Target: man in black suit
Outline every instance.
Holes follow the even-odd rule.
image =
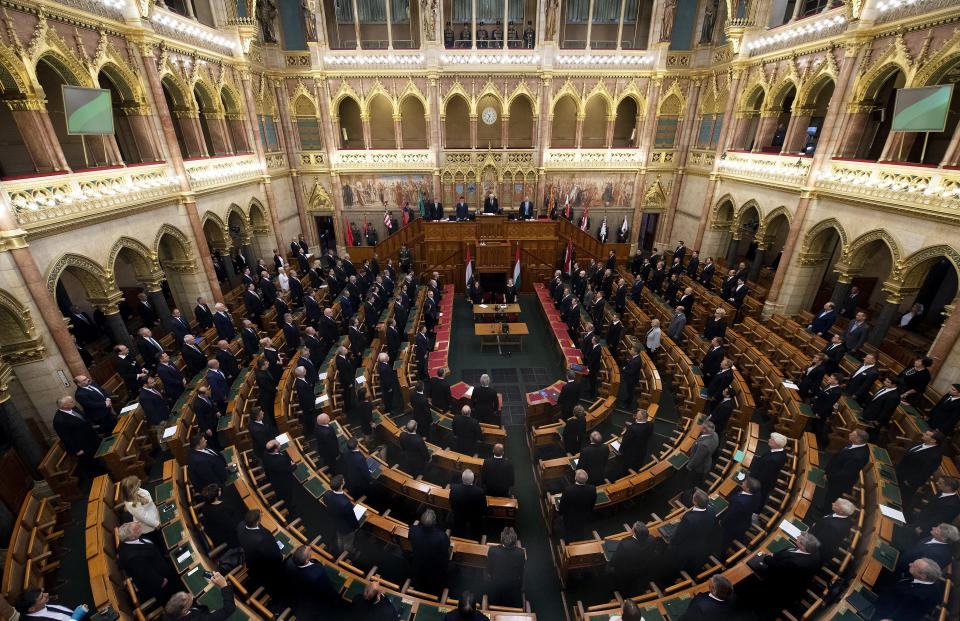
[[[86,343],[96,339],[99,332],[95,322],[91,319],[87,313],[82,311],[78,306],[74,305],[70,307],[70,318],[73,332],[79,341]]]
[[[57,410],[54,416],[53,423],[54,429],[67,452],[77,457],[80,465],[87,475],[92,476],[96,474],[99,469],[96,465],[94,458],[101,441],[90,420],[74,408],[76,403],[73,397],[65,396],[57,400]]]
[[[347,350],[345,346],[340,346],[337,351],[337,355],[335,359],[335,365],[337,372],[338,385],[340,390],[343,401],[343,407],[345,412],[352,411],[354,392],[355,386],[356,368],[352,362],[347,358]]]
[[[293,474],[297,467],[292,461],[286,451],[281,449],[280,443],[275,439],[271,439],[265,446],[266,450],[262,457],[262,464],[264,472],[278,499],[283,500],[288,511],[295,513],[293,503],[293,490],[296,480]]]
[[[742,305],[748,293],[748,289],[744,278],[738,278],[736,286],[732,289],[728,300],[735,308],[739,309]]]
[[[148,300],[147,294],[142,292],[137,295],[138,298],[137,309],[144,326],[153,327],[159,326],[159,318],[156,310],[153,305]]]
[[[941,523],[952,523],[960,513],[960,496],[958,490],[960,483],[956,478],[949,476],[940,476],[936,481],[937,495],[929,500],[912,522],[917,536],[922,536],[930,532],[933,527]]]
[[[206,355],[197,344],[194,336],[189,334],[184,337],[184,341],[180,353],[186,367],[186,373],[189,378],[193,378],[198,373],[204,370],[207,366],[208,359]]]
[[[614,577],[619,591],[627,593],[639,592],[646,589],[650,581],[658,578],[659,554],[657,539],[651,536],[645,524],[637,520],[631,528],[630,535],[620,540],[610,560]]]
[[[920,558],[909,564],[909,577],[886,588],[879,590],[873,620],[917,620],[925,618],[940,602],[943,589],[939,583],[942,577],[942,571],[935,561],[927,558]]]
[[[732,601],[733,593],[733,586],[727,578],[719,574],[715,574],[709,579],[709,593],[697,593],[691,601],[685,613],[677,621],[734,621],[741,617],[735,609]]]
[[[710,345],[700,363],[700,367],[705,385],[709,385],[714,376],[720,371],[721,365],[725,357],[725,352],[723,346],[723,338],[718,336],[713,338]]]
[[[820,353],[813,354],[811,362],[797,381],[798,389],[798,393],[801,399],[804,400],[818,393],[827,369],[824,363],[824,355]]]
[[[813,414],[810,424],[813,432],[821,443],[825,438],[827,424],[834,412],[841,395],[842,376],[838,373],[832,373],[825,376],[825,386],[816,393],[811,404],[811,410]]]
[[[290,303],[294,306],[300,306],[304,301],[304,291],[303,286],[297,271],[293,270],[290,270],[288,283],[289,281]],[[303,273],[304,269],[300,271]]]
[[[471,406],[464,405],[461,410],[461,413],[454,417],[452,423],[452,430],[454,438],[454,446],[457,452],[470,456],[474,455],[477,450],[477,446],[481,437],[481,430],[478,422],[475,418],[471,417]]]
[[[575,455],[579,453],[582,447],[587,442],[586,423],[586,413],[584,407],[576,404],[573,411],[573,416],[567,419],[561,434],[565,452],[571,455]]]
[[[712,286],[712,281],[715,271],[715,266],[712,257],[708,257],[705,264],[698,277],[697,281],[703,285],[707,291],[710,291]]]
[[[597,394],[597,384],[599,371],[602,366],[601,360],[602,358],[602,349],[599,343],[599,339],[595,334],[592,338],[592,348],[589,350],[584,358],[584,362],[587,367],[587,377],[589,389],[588,397],[596,398]]]
[[[226,461],[219,453],[209,448],[204,434],[194,434],[189,438],[190,448],[187,456],[188,474],[189,479],[195,490],[201,490],[208,484],[214,483],[220,486],[225,485],[229,477]]]
[[[471,404],[474,414],[479,422],[491,424],[494,421],[495,415],[500,409],[500,403],[498,393],[490,387],[490,377],[486,374],[482,374],[480,380],[480,385],[474,388],[471,398]]]
[[[603,483],[605,479],[605,470],[609,456],[609,448],[603,441],[602,435],[597,431],[593,431],[590,435],[590,443],[581,449],[579,460],[577,466],[587,472],[589,483],[593,485],[599,485]]]
[[[697,277],[697,272],[699,268],[700,260],[698,251],[693,251],[692,255],[686,266],[686,272],[687,276],[696,281]]]
[[[905,453],[896,468],[897,478],[900,483],[903,507],[910,507],[912,498],[920,487],[926,484],[929,479],[941,465],[942,455],[940,446],[944,439],[943,433],[932,429],[925,432],[922,436],[920,444],[914,446]]]
[[[840,362],[844,358],[846,351],[842,338],[838,333],[832,336],[830,341],[821,351],[825,358],[826,373],[831,373],[836,372],[839,367]]]
[[[111,434],[116,422],[109,393],[84,375],[79,375],[74,378],[77,389],[75,393],[75,402],[81,406],[85,418],[91,423],[96,426],[100,434],[107,435]]]
[[[274,412],[275,400],[277,392],[277,383],[270,371],[270,362],[265,358],[260,358],[257,363],[257,369],[255,373],[255,379],[258,390],[258,404],[272,420],[274,416]]]
[[[756,564],[751,566],[756,575],[744,587],[741,599],[743,605],[751,607],[759,613],[761,618],[772,618],[778,610],[793,604],[808,587],[811,580],[820,568],[821,563],[819,541],[809,533],[798,535],[796,547],[785,549],[771,555],[758,555]]]
[[[532,219],[536,217],[534,210],[533,203],[529,200],[529,196],[525,196],[523,201],[520,203],[519,212],[519,218],[522,220]]]
[[[241,330],[241,338],[243,345],[244,352],[248,357],[252,357],[256,355],[260,348],[259,343],[260,338],[257,330],[249,319],[244,319]]]
[[[507,526],[501,531],[500,546],[489,546],[487,557],[486,572],[488,586],[487,590],[490,603],[494,605],[517,607],[523,607],[523,599],[522,595],[525,559],[524,550],[518,546],[517,534],[512,527]]]
[[[293,317],[291,313],[286,313],[282,315],[277,316],[282,318],[283,322],[280,326],[284,337],[284,343],[287,351],[293,351],[299,348],[301,341],[299,327],[293,323]]]
[[[512,462],[504,456],[504,445],[497,443],[493,448],[492,456],[484,460],[481,472],[482,483],[488,495],[499,497],[510,497],[510,488],[515,484],[515,474]]]
[[[733,494],[729,500],[729,505],[720,514],[718,520],[722,530],[721,552],[725,553],[734,541],[740,539],[750,527],[752,522],[752,516],[762,508],[761,483],[755,477],[747,476],[743,481],[739,490]]]
[[[179,368],[170,361],[169,355],[165,352],[158,358],[157,375],[163,385],[163,390],[171,407],[173,406],[184,392],[187,382]]]
[[[450,539],[444,531],[437,527],[436,515],[433,510],[428,509],[423,512],[419,521],[409,528],[409,538],[412,549],[413,584],[419,590],[434,594],[440,593],[446,580],[447,568],[450,552]]]
[[[607,333],[606,337],[608,348],[614,360],[619,360],[619,346],[623,331],[623,325],[620,319],[620,313],[614,313],[611,318],[611,322],[607,329]]]
[[[676,563],[676,569],[690,569],[699,566],[709,551],[709,542],[713,532],[715,517],[714,511],[708,507],[709,497],[705,491],[698,489],[692,494],[692,508],[684,514],[676,530],[669,538],[669,550]]]
[[[730,358],[725,358],[721,361],[719,370],[713,376],[705,389],[705,397],[707,401],[705,408],[705,413],[709,413],[713,407],[720,403],[723,390],[732,384],[733,378],[733,362]]]
[[[852,286],[847,294],[840,303],[839,315],[848,318],[853,318],[856,314],[857,310],[856,310],[860,300],[860,292],[858,286]]]
[[[820,313],[818,313],[807,327],[807,331],[826,339],[830,329],[835,321],[837,316],[834,310],[835,306],[833,302],[827,302]]]
[[[654,423],[650,421],[647,410],[639,408],[636,412],[634,422],[627,424],[624,429],[619,450],[620,455],[619,459],[621,472],[625,473],[629,470],[638,470],[646,463],[649,443],[654,431]]]
[[[156,367],[157,354],[164,352],[163,348],[153,337],[150,329],[144,327],[139,330],[136,345],[141,358],[144,362],[144,366],[151,371],[155,371]]]
[[[366,458],[359,448],[359,441],[355,438],[350,438],[347,442],[346,448],[340,457],[339,468],[344,477],[346,488],[352,497],[357,498],[368,495],[370,492],[373,479]]]
[[[929,537],[923,537],[900,553],[895,570],[890,577],[896,579],[901,579],[908,576],[910,566],[916,559],[925,558],[932,560],[945,572],[953,561],[957,543],[960,539],[960,531],[951,524],[943,523],[932,527]]]
[[[838,498],[852,489],[859,479],[859,474],[861,470],[869,461],[868,433],[862,429],[855,429],[849,433],[850,444],[843,448],[832,456],[824,469],[826,485],[824,505],[829,506]]]
[[[328,350],[324,345],[317,335],[316,329],[310,326],[305,328],[303,339],[303,344],[309,354],[310,361],[323,361]]]
[[[195,602],[193,596],[184,590],[172,595],[163,608],[164,618],[172,620],[191,621],[223,621],[232,616],[236,609],[232,585],[218,572],[214,572],[210,580],[216,587],[220,589],[223,607],[215,611],[210,611],[208,607]]]
[[[146,378],[146,382],[140,391],[139,396],[139,401],[141,409],[143,410],[146,421],[149,426],[156,426],[165,424],[170,415],[170,408],[165,397],[158,387],[155,377],[151,375]]]
[[[117,537],[119,541],[116,552],[120,566],[128,577],[132,580],[139,596],[145,600],[156,597],[158,601],[165,601],[174,594],[180,583],[169,560],[153,541],[142,537],[142,526],[137,520],[121,524],[117,529]]]
[[[376,372],[379,379],[382,401],[385,412],[391,412],[395,414],[399,414],[402,407],[402,399],[400,393],[400,386],[396,371],[391,364],[389,360],[389,355],[385,352],[380,352],[378,359],[377,368]]]
[[[253,447],[254,452],[258,457],[262,457],[265,452],[267,443],[278,435],[276,429],[264,420],[264,412],[262,408],[258,406],[254,406],[250,414],[249,432]]]
[[[437,375],[430,378],[429,385],[429,396],[432,407],[442,412],[446,412],[450,410],[452,399],[449,383],[446,377],[447,369],[440,367],[437,371]]]
[[[221,447],[217,437],[218,427],[218,420],[221,414],[219,409],[210,396],[210,386],[202,385],[197,388],[197,393],[192,403],[192,407],[195,415],[195,422],[201,434],[205,436],[210,447],[214,450],[221,451]]]
[[[576,381],[576,373],[572,370],[566,371],[566,381],[561,390],[557,398],[557,404],[560,409],[560,414],[562,419],[566,419],[572,416],[574,407],[579,403],[581,392],[581,384]]]
[[[311,548],[306,545],[301,545],[286,559],[284,566],[289,582],[289,589],[288,593],[299,601],[308,600],[324,604],[334,605],[339,598],[337,590],[328,575],[324,564],[311,560]]]
[[[211,397],[216,404],[219,411],[226,412],[230,386],[223,371],[221,371],[219,362],[215,357],[207,362],[207,372],[205,378],[206,383],[210,388]]]
[[[421,379],[426,379],[428,376],[428,353],[432,350],[427,333],[427,328],[425,324],[421,324],[417,335],[415,339],[414,354],[417,362],[418,374]]]
[[[483,212],[486,214],[495,214],[499,213],[499,203],[494,192],[489,192],[487,196],[484,201]]]
[[[175,340],[178,346],[182,343],[183,337],[192,331],[188,321],[181,316],[181,312],[178,308],[174,308],[171,312],[170,325],[175,338]]]
[[[240,365],[233,353],[228,342],[222,338],[216,344],[217,349],[214,356],[218,363],[220,371],[224,374],[228,385],[232,385],[239,375],[240,371]]]
[[[461,483],[454,483],[450,489],[449,499],[453,521],[455,535],[475,539],[479,539],[482,532],[483,521],[487,508],[486,496],[484,490],[474,484],[475,476],[471,469],[466,469],[461,476]]]
[[[238,525],[237,534],[240,544],[244,551],[246,565],[249,577],[254,585],[264,587],[269,592],[276,592],[283,580],[283,556],[273,535],[260,524],[260,510],[254,509],[247,512],[242,522]]]
[[[872,389],[874,381],[878,378],[878,370],[876,366],[876,357],[872,354],[867,354],[864,358],[863,363],[850,377],[845,386],[844,394],[852,397],[863,405],[868,395]]]
[[[575,481],[565,489],[559,499],[558,508],[558,513],[563,517],[565,538],[566,542],[581,541],[584,537],[586,528],[593,516],[596,499],[596,489],[594,485],[588,483],[588,473],[582,469],[578,469],[575,473]]]
[[[323,310],[323,316],[320,321],[320,332],[322,341],[330,348],[338,341],[340,335],[339,328],[334,318],[332,308],[328,307]]]
[[[948,391],[928,413],[926,419],[932,427],[940,431],[944,436],[949,437],[960,420],[960,384],[951,384]]]
[[[418,426],[416,420],[409,420],[406,425],[404,432],[400,434],[399,441],[401,452],[399,463],[400,469],[414,477],[421,475],[430,457],[430,453],[423,438],[417,432]]]
[[[838,498],[831,506],[832,513],[826,515],[817,520],[808,531],[817,538],[821,545],[820,549],[822,561],[827,561],[833,558],[849,534],[854,523],[853,516],[856,511],[855,504],[843,498]]]
[[[764,454],[754,458],[749,469],[750,475],[757,479],[760,484],[760,499],[761,508],[765,503],[770,493],[775,486],[781,471],[787,460],[787,455],[785,449],[787,442],[787,437],[774,431],[768,440],[769,450]]]
[[[317,445],[317,452],[321,462],[331,473],[334,469],[339,455],[339,444],[336,431],[330,424],[330,417],[325,413],[321,413],[316,418],[316,425],[314,429],[314,433]]]
[[[737,286],[737,279],[735,270],[731,269],[727,271],[727,275],[723,280],[721,287],[721,296],[725,301],[729,301],[732,296],[733,289]]]
[[[900,391],[895,377],[887,374],[882,381],[882,387],[878,390],[864,402],[861,417],[872,424],[871,434],[873,438],[877,437],[880,431],[886,427],[900,403]]]
[[[866,341],[871,327],[866,323],[867,315],[862,311],[857,313],[854,319],[850,321],[849,325],[843,335],[843,340],[846,350],[851,353],[857,353]]]
[[[708,416],[708,420],[714,424],[718,439],[723,437],[727,426],[735,408],[735,401],[736,393],[732,386],[727,386],[722,392],[718,403],[712,407]]]

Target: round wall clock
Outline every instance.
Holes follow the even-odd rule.
[[[495,109],[491,107],[486,107],[482,112],[481,117],[484,123],[488,125],[492,125],[497,119],[497,113]]]

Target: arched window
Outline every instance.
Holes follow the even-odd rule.
[[[371,101],[368,108],[371,143],[371,148],[378,149],[396,149],[395,125],[393,119],[393,105],[387,97],[381,94],[374,97]]]
[[[551,148],[572,148],[576,146],[575,139],[577,116],[577,105],[572,97],[565,95],[554,105],[551,132]]]
[[[638,114],[638,108],[636,100],[632,97],[626,97],[617,105],[615,125],[614,123],[613,147],[630,147],[634,146],[636,137]]]
[[[403,148],[416,149],[424,149],[428,147],[427,127],[423,103],[417,97],[408,96],[400,103],[402,142]]]
[[[508,134],[508,148],[533,148],[533,104],[526,96],[518,96],[513,99],[509,108],[510,112]]]
[[[602,97],[597,95],[587,100],[585,108],[585,114],[582,131],[581,146],[584,148],[602,148],[605,146],[608,109],[608,102]]]
[[[502,131],[501,115],[502,113],[500,100],[493,96],[488,94],[481,98],[477,107],[478,114],[477,125],[477,148],[484,148],[490,147],[499,149],[501,145]],[[495,119],[493,123],[489,124],[484,120],[483,113],[487,108],[493,109],[496,113]]]
[[[45,58],[41,58],[36,67],[36,76],[46,98],[46,108],[67,164],[74,170],[86,168],[96,164],[96,160],[85,155],[82,137],[78,135],[71,135],[67,133],[66,119],[62,91],[62,86],[69,83],[63,74],[59,71]]]
[[[140,155],[139,150],[127,117],[122,108],[123,98],[116,84],[106,71],[101,70],[97,77],[100,87],[110,90],[114,123],[114,136],[123,161],[129,163],[136,163],[144,161]]]
[[[185,107],[177,104],[173,96],[171,89],[166,80],[162,80],[161,84],[164,96],[174,129],[178,145],[181,153],[184,158],[192,156],[189,150],[188,150],[182,126],[182,118],[179,116],[187,111]]]
[[[338,115],[339,119],[341,148],[346,149],[360,149],[364,148],[363,131],[359,104],[353,99],[349,97],[345,97],[339,104],[338,109]]]
[[[457,149],[471,148],[470,139],[469,105],[463,97],[456,95],[447,102],[445,110],[445,128],[446,148]]]
[[[900,70],[896,70],[878,88],[872,102],[874,106],[866,126],[860,137],[856,157],[862,159],[879,160],[890,132],[897,90],[905,86],[905,76]]]

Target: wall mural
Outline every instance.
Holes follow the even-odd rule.
[[[416,210],[419,188],[424,200],[429,200],[432,187],[432,176],[420,174],[412,175],[346,175],[341,177],[342,195],[344,208],[376,209],[399,209],[405,201]]]
[[[594,207],[632,207],[635,175],[631,173],[614,174],[603,175],[590,174],[586,176],[563,174],[555,174],[547,176],[544,200],[548,201],[552,190],[554,198],[558,206],[563,207],[567,200],[575,208],[580,209]]]

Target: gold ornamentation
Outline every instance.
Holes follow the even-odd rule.
[[[308,199],[308,210],[314,211],[334,212],[334,206],[329,194],[322,184],[317,179]]]

